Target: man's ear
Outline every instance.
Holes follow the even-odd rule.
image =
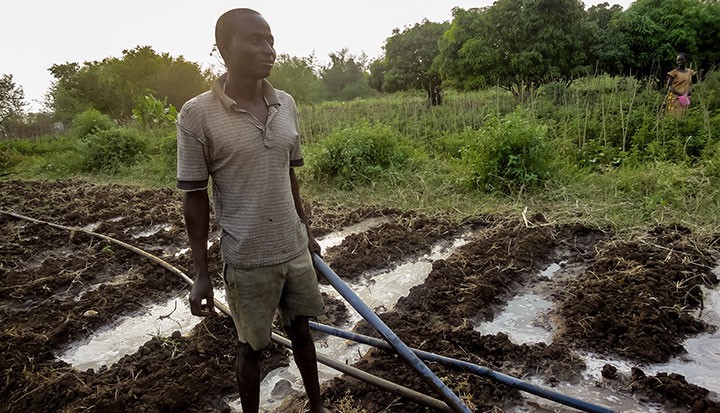
[[[220,39],[217,44],[216,47],[224,61],[228,55],[229,44],[227,40],[225,39]]]

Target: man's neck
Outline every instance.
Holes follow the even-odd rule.
[[[256,102],[264,100],[262,80],[232,77],[229,72],[224,86],[224,91],[227,96],[239,103],[242,102]]]

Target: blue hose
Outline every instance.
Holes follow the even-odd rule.
[[[455,412],[471,413],[471,411],[458,396],[453,393],[407,346],[397,336],[349,287],[319,256],[313,253],[313,261],[315,266],[325,277],[330,283],[360,314],[369,324],[377,330],[400,356],[418,372],[421,376],[438,394],[445,403]]]
[[[443,356],[417,349],[410,348],[422,360],[437,362],[445,366],[457,368],[476,374],[480,376],[493,379],[509,386],[582,411],[594,413],[615,413],[615,411],[536,386],[518,379],[472,363]],[[310,321],[310,327],[318,331],[382,349],[393,350],[388,344],[381,340]]]

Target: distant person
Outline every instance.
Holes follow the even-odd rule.
[[[687,68],[687,54],[681,53],[677,55],[676,62],[677,67],[667,74],[667,86],[668,90],[667,99],[667,108],[668,114],[677,117],[681,117],[685,115],[690,104],[690,95],[692,87],[692,82],[695,72],[691,69]]]
[[[236,371],[243,412],[251,413],[259,411],[260,354],[270,343],[273,318],[279,307],[286,333],[292,341],[293,353],[307,392],[310,413],[330,412],[322,404],[318,379],[315,347],[307,319],[321,314],[323,305],[310,253],[320,253],[320,247],[311,235],[304,213],[294,168],[303,165],[295,103],[290,95],[274,88],[266,80],[275,62],[274,38],[267,22],[258,12],[248,9],[233,9],[219,17],[215,30],[216,45],[228,71],[215,81],[210,90],[190,100],[182,107],[177,124],[177,187],[184,192],[184,215],[196,273],[189,299],[192,315],[207,316],[213,313],[213,287],[208,271],[207,245],[209,226],[208,182],[211,177],[215,215],[221,230],[221,248],[223,259],[223,276],[227,298],[239,339]]]

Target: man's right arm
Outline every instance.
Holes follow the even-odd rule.
[[[183,202],[184,217],[195,269],[195,277],[189,300],[192,314],[198,316],[207,316],[214,312],[213,291],[212,282],[209,276],[207,254],[207,246],[209,227],[209,199],[207,189],[185,192]]]

